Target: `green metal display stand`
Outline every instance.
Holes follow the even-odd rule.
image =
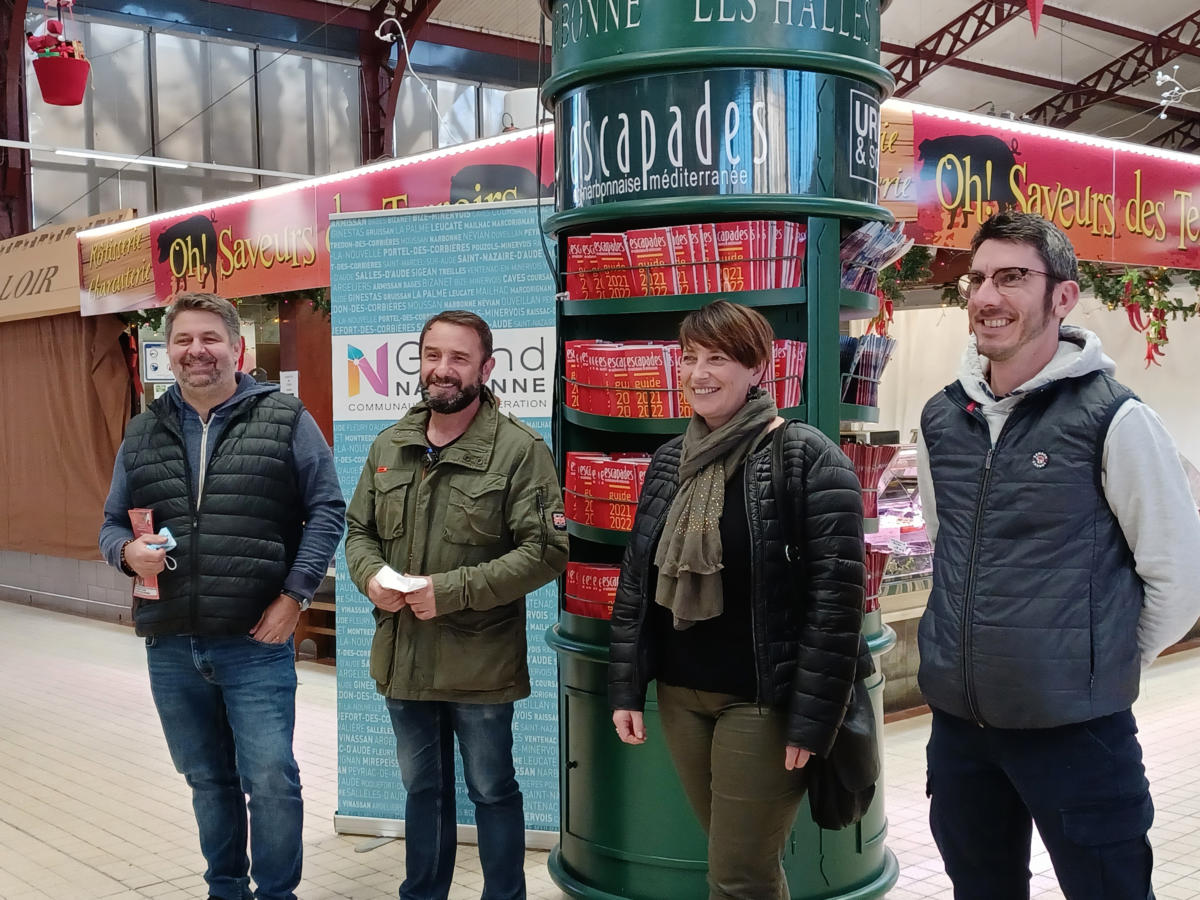
[[[783,415],[806,420],[836,439],[843,421],[877,421],[878,410],[842,403],[839,344],[840,322],[874,315],[879,306],[874,296],[842,290],[839,250],[843,233],[864,221],[890,219],[877,200],[877,173],[871,170],[870,117],[894,83],[878,62],[879,9],[874,1],[845,3],[851,17],[839,23],[776,23],[764,4],[741,4],[759,12],[721,20],[726,4],[677,0],[632,5],[541,0],[554,29],[552,73],[541,94],[556,116],[557,210],[543,226],[557,240],[559,272],[565,272],[567,236],[636,228],[746,219],[788,219],[808,226],[802,288],[559,302],[559,373],[563,371],[563,342],[576,339],[629,340],[674,338],[682,315],[721,296],[759,309],[779,336],[808,343],[803,403]],[[707,895],[706,840],[683,794],[661,736],[653,685],[644,714],[650,739],[643,746],[625,746],[615,737],[607,697],[609,622],[563,612],[546,637],[559,659],[560,711],[561,838],[548,863],[553,879],[570,896],[600,900],[693,900]],[[884,896],[899,876],[895,857],[884,847],[887,827],[882,787],[860,824],[840,832],[819,831],[802,805],[783,862],[793,900],[865,900]],[[636,419],[601,416],[566,408],[560,383],[554,449],[564,472],[566,452],[652,450],[687,425],[684,419]],[[572,561],[618,564],[627,533],[568,523]],[[874,611],[863,623],[878,669],[868,688],[881,721],[883,678],[878,660],[896,638]],[[681,164],[679,177],[669,183],[653,180],[667,159]],[[728,174],[730,189],[693,186],[706,178],[724,185]],[[747,178],[734,185],[740,165]]]

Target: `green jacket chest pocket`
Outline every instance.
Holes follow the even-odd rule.
[[[488,473],[457,477],[451,481],[445,517],[444,538],[451,543],[479,546],[491,545],[500,542],[505,531],[504,508],[507,480],[502,474]]]
[[[376,528],[381,539],[392,540],[402,537],[405,531],[405,526],[407,495],[414,475],[414,470],[390,469],[380,472],[376,472],[374,476]]]

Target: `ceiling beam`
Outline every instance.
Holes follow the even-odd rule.
[[[975,43],[991,34],[1010,21],[1027,13],[1026,0],[980,0],[969,9],[909,49],[887,66],[896,79],[895,97],[904,97],[917,87],[926,75],[944,65],[950,64]],[[1170,53],[1169,59],[1179,55],[1200,55],[1200,49],[1190,17],[1157,35],[1053,5],[1045,5],[1042,12],[1043,16],[1055,18],[1105,33],[1126,38],[1140,45],[1154,46],[1156,53]]]
[[[375,37],[375,30],[382,28],[385,33],[395,33],[395,25],[383,28],[382,23],[390,18],[397,20],[410,48],[421,39],[428,19],[441,0],[378,0],[370,9],[370,21],[360,33],[360,58],[362,69],[361,90],[361,122],[363,163],[391,154],[394,147],[392,130],[400,85],[408,62],[408,53],[398,52],[396,65],[392,65],[390,61],[394,44]]]
[[[1148,144],[1182,152],[1194,153],[1200,150],[1200,118],[1195,118],[1189,121],[1181,122],[1172,128],[1154,137],[1147,142]]]
[[[1180,47],[1191,53],[1200,52],[1200,9],[1157,34],[1148,36],[1147,40],[1088,75],[1076,85],[1061,92],[1036,106],[1027,113],[1034,121],[1054,127],[1064,127],[1077,121],[1085,110],[1096,103],[1110,98],[1120,89],[1139,84],[1147,79],[1151,73],[1180,55]]]
[[[1178,55],[1200,55],[1196,46],[1191,41],[1184,41],[1168,35],[1169,29],[1160,36],[1150,32],[1099,19],[1068,9],[1056,6],[1043,6],[1043,15],[1070,22],[1095,30],[1129,39],[1140,44],[1162,39],[1165,49],[1175,50]]]
[[[945,66],[1001,79],[1062,92],[1078,88],[1074,84],[1034,73],[1025,72],[986,64],[960,58],[943,61]],[[1156,107],[1150,101],[1109,91],[1103,99],[1108,102],[1134,109],[1150,111]],[[887,42],[882,42],[881,52],[902,55],[913,53],[913,48]],[[1194,113],[1177,107],[1168,110],[1168,117],[1174,115],[1192,117]]]
[[[12,141],[27,141],[29,136],[25,78],[26,66],[26,48],[24,26],[28,0],[9,0],[0,5],[0,102],[0,137]],[[32,230],[31,207],[30,153],[26,150],[5,146],[0,148],[0,240]]]
[[[915,45],[908,55],[899,57],[887,66],[897,81],[894,96],[903,97],[915,89],[928,74],[952,60],[977,41],[990,34],[1024,11],[1024,5],[1003,0],[981,0],[969,9]]]
[[[1065,92],[1077,88],[1070,83],[1037,74],[1012,70],[959,58],[945,61],[945,66],[1008,81]],[[1151,114],[1157,110],[1158,106],[1145,99],[1109,92],[1100,99],[1104,102]],[[1183,137],[1192,134],[1191,127],[1194,122],[1200,128],[1200,112],[1178,106],[1172,106],[1166,110],[1168,119],[1178,120]],[[914,49],[883,41],[881,48],[882,52],[896,54],[911,54]],[[1161,144],[1175,149],[1190,150],[1190,146]],[[1158,138],[1146,143],[1159,144]]]

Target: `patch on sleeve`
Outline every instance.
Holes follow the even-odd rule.
[[[560,512],[554,512],[552,515],[553,528],[558,531],[566,531],[566,518],[564,513]]]

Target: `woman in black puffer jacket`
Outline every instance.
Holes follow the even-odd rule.
[[[771,364],[773,332],[757,311],[719,300],[689,314],[681,324],[681,385],[695,412],[686,433],[658,450],[647,474],[624,561],[613,611],[609,693],[618,737],[631,745],[646,741],[643,713],[648,682],[655,679],[663,734],[689,800],[708,836],[710,899],[787,900],[788,892],[780,858],[805,788],[804,768],[811,755],[827,756],[855,681],[870,663],[860,634],[864,594],[861,488],[851,465],[836,444],[810,426],[781,420],[769,395],[760,389]],[[772,475],[772,432],[783,426],[784,498],[777,498]],[[790,503],[797,533],[784,536],[778,502]]]

